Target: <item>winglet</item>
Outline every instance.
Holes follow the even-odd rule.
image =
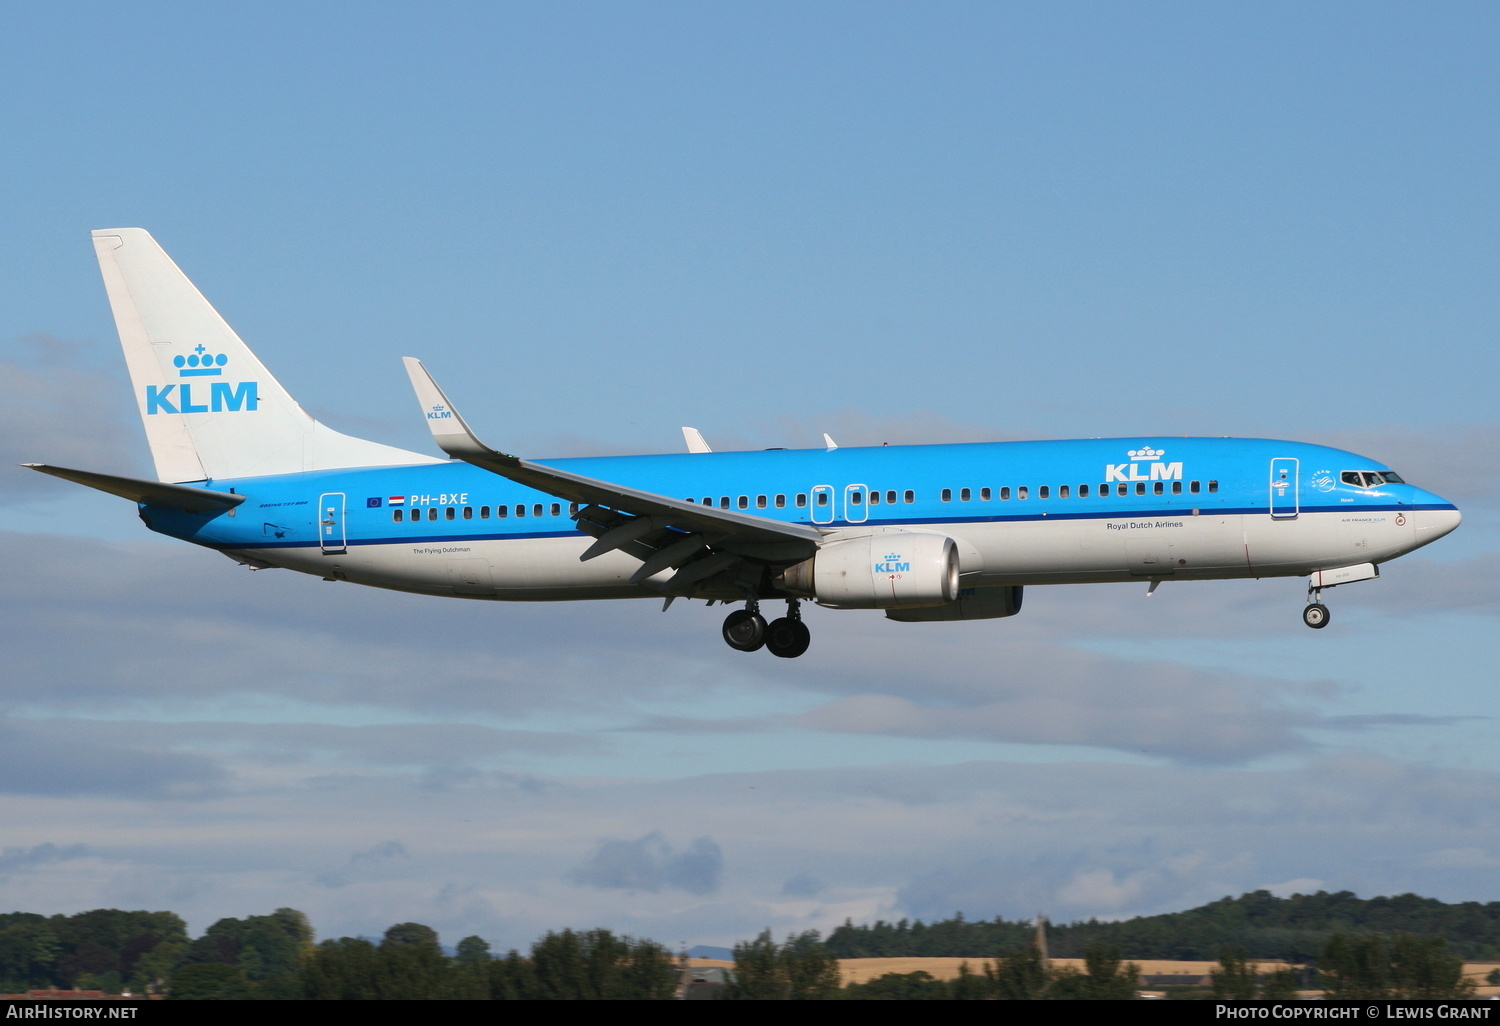
[[[467,460],[478,457],[498,457],[519,462],[515,456],[496,452],[478,439],[419,360],[404,356],[403,361],[434,440],[443,451],[453,458]]]
[[[827,451],[832,451],[838,448],[837,444],[828,433],[824,433],[823,438]]]
[[[697,428],[683,426],[681,430],[689,453],[708,453],[713,451]]]

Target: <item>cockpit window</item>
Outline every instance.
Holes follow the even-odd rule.
[[[1362,488],[1374,488],[1386,483],[1395,484],[1405,483],[1398,474],[1389,471],[1345,471],[1340,474],[1343,483]]]

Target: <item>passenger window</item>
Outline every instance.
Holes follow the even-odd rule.
[[[553,503],[551,506],[551,515],[555,517],[561,514],[561,503]]]
[[[855,491],[848,494],[848,502],[853,505],[861,505],[863,500],[863,492]]]
[[[1136,495],[1141,496],[1146,494],[1145,483],[1143,482],[1138,482],[1135,489]]]
[[[1028,486],[1019,486],[1017,489],[1017,498],[1020,500],[1024,500],[1028,499]]]
[[[981,501],[990,501],[992,496],[991,489],[988,487],[983,487],[980,491],[980,497]]]
[[[489,519],[491,510],[489,506],[481,506],[479,515],[481,519]]]
[[[517,504],[515,507],[515,515],[519,518],[524,518],[526,515],[526,508],[524,504]]]
[[[1066,498],[1070,497],[1070,489],[1068,485],[1064,485],[1059,487],[1059,498]]]
[[[911,504],[915,502],[915,494],[913,490],[905,490],[903,502],[907,504]]]
[[[946,488],[941,490],[940,496],[942,502],[950,502],[952,499],[952,490]]]
[[[1116,496],[1124,497],[1128,495],[1128,485],[1124,483],[1117,484]]]
[[[1050,493],[1049,486],[1040,486],[1038,492],[1039,498],[1045,499],[1050,497]]]
[[[1000,488],[999,494],[1002,501],[1008,501],[1011,497],[1011,490],[1009,486],[1004,486]]]
[[[738,496],[738,509],[748,509],[748,498],[745,494]]]
[[[894,490],[888,490],[886,493],[886,503],[889,505],[895,505],[897,502],[897,492]]]
[[[1163,495],[1165,490],[1163,482],[1158,481],[1153,484],[1153,491],[1155,495]]]
[[[399,523],[403,521],[403,511],[398,508],[392,510],[393,517],[393,521]]]
[[[971,489],[967,488],[960,489],[960,500],[966,502],[971,501]]]
[[[816,496],[816,504],[819,506],[827,506],[829,503],[829,494],[825,492],[819,492]]]
[[[730,509],[730,498],[727,496],[721,496],[719,505],[721,509],[726,510]]]
[[[428,521],[436,521],[438,518],[438,509],[435,507],[430,507],[427,512],[427,517]]]
[[[1079,485],[1078,494],[1079,497],[1088,497],[1090,486],[1086,484]]]
[[[1219,482],[1215,480],[1210,480],[1208,483],[1208,491],[1211,493],[1216,493],[1219,488]]]
[[[1190,481],[1189,490],[1191,494],[1198,494],[1200,491],[1200,482],[1196,480]]]
[[[533,505],[532,516],[539,517],[543,515],[543,504],[539,503]]]
[[[806,493],[797,493],[795,497],[795,503],[796,507],[801,508],[806,507],[807,503],[807,498]]]
[[[1172,481],[1172,494],[1177,495],[1182,494],[1182,481]]]
[[[784,508],[786,504],[786,498],[784,493],[777,493],[774,502],[776,508]]]
[[[504,505],[498,505],[495,510],[497,518],[507,518],[509,513],[509,507]]]
[[[579,505],[576,501],[569,504],[569,516],[576,516],[579,511]]]
[[[467,520],[473,519],[473,508],[466,506],[463,509],[462,517]]]
[[[869,494],[869,503],[871,506],[880,504],[881,498],[881,493],[877,490],[872,490]]]
[[[756,507],[763,509],[767,507],[767,496],[762,494],[763,495],[757,495],[756,500]]]

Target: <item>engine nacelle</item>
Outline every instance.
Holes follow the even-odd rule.
[[[939,606],[910,609],[893,609],[886,612],[887,619],[903,622],[925,622],[971,620],[1006,617],[1017,614],[1022,607],[1023,589],[1020,585],[982,588],[963,588],[955,601]]]
[[[815,599],[820,604],[838,608],[899,609],[935,606],[953,602],[959,595],[959,553],[953,539],[943,535],[898,531],[826,543],[814,556],[783,571],[780,585],[791,593]]]

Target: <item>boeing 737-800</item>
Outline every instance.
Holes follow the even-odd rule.
[[[800,605],[877,610],[898,622],[988,619],[1019,613],[1024,586],[1307,576],[1306,625],[1327,626],[1322,589],[1378,577],[1380,565],[1452,532],[1461,519],[1454,505],[1405,481],[1379,461],[1324,446],[1274,440],[1162,437],[842,448],[740,452],[712,452],[695,429],[684,429],[689,452],[668,455],[530,460],[492,449],[477,438],[420,362],[407,358],[406,368],[442,459],[344,435],[317,422],[298,405],[144,229],[95,230],[93,240],[157,473],[155,482],[33,463],[36,470],[134,500],[149,529],[219,551],[250,568],[283,567],[328,579],[433,595],[521,601],[657,597],[744,603],[724,620],[723,637],[735,649],[795,658],[810,644]],[[786,613],[767,624],[759,604],[784,600]]]

